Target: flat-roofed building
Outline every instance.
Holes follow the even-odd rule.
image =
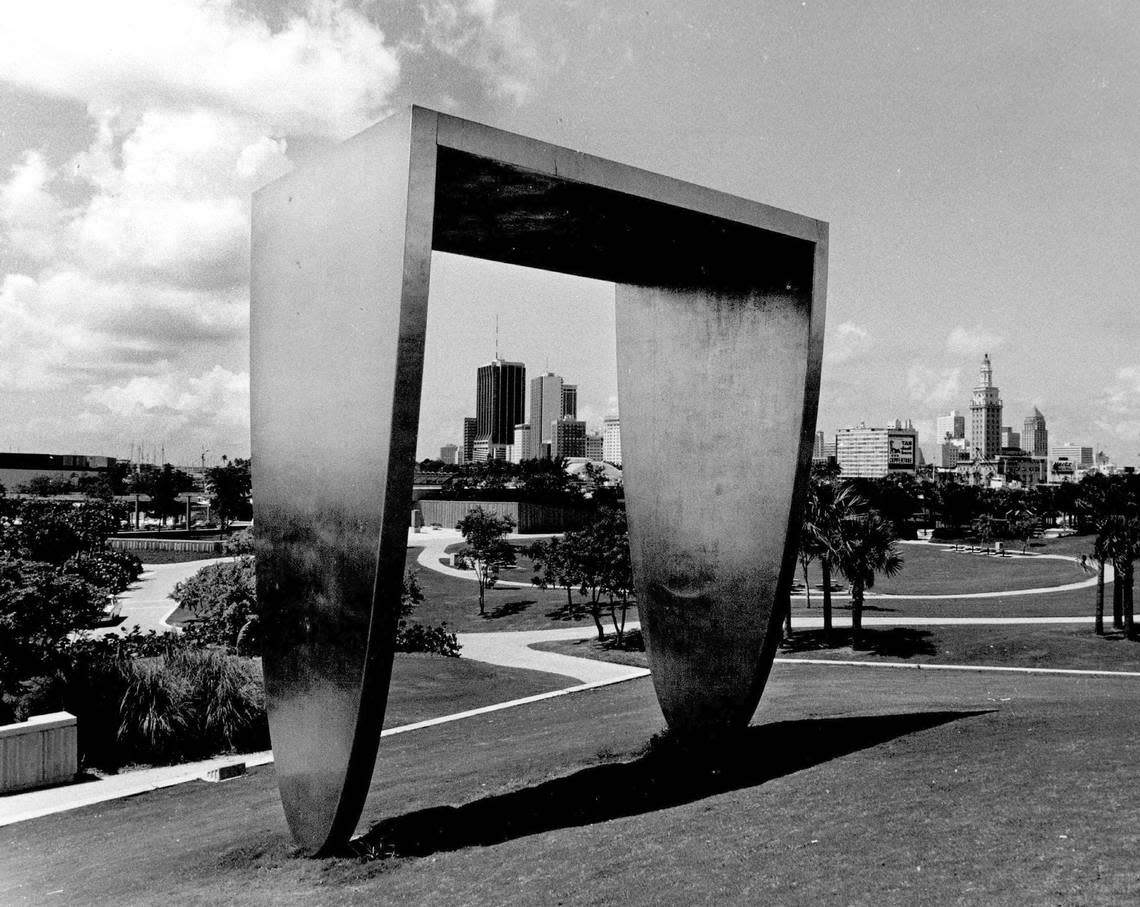
[[[603,461],[620,465],[622,461],[620,429],[620,419],[616,416],[605,417],[603,424]]]
[[[567,417],[551,421],[551,458],[556,459],[562,457],[586,457],[586,437],[585,422]]]
[[[868,427],[864,425],[839,430],[836,435],[836,458],[842,477],[849,478],[861,477],[878,478],[897,473],[916,474],[918,465],[918,434],[912,423],[896,420],[893,425],[882,427]]]

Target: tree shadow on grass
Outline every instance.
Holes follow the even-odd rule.
[[[564,777],[505,794],[487,797],[461,806],[434,807],[382,820],[351,845],[354,853],[365,858],[418,857],[475,846],[491,846],[526,836],[563,828],[583,826],[679,806],[732,791],[755,787],[775,779],[906,735],[986,712],[982,711],[945,711],[878,716],[787,721],[749,727],[738,738],[695,747],[667,736],[634,761],[590,767]]]
[[[492,620],[506,617],[523,612],[531,605],[535,604],[535,600],[518,599],[516,600],[506,601],[487,611],[482,617],[486,620]]]
[[[884,629],[863,629],[861,633],[861,644],[857,652],[889,657],[910,658],[919,655],[936,655],[937,651],[930,631],[901,627]],[[794,631],[790,636],[785,636],[780,645],[780,654],[793,654],[826,651],[837,648],[851,647],[852,643],[850,628],[835,628],[831,634],[831,645],[825,644],[822,629]]]

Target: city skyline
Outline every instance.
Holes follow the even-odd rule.
[[[451,0],[414,4],[172,0],[158,4],[9,3],[0,19],[0,449],[124,456],[141,441],[182,463],[248,455],[248,209],[252,190],[403,105],[414,102],[826,220],[831,226],[827,325],[818,428],[826,432],[890,413],[909,414],[923,438],[933,437],[935,414],[965,404],[978,355],[1000,356],[1005,411],[1022,417],[1039,407],[1056,437],[1092,443],[1123,466],[1140,463],[1140,313],[1134,303],[1132,228],[1140,217],[1140,120],[1140,21],[1124,4],[919,6],[895,0],[857,7],[840,3],[619,6]],[[528,272],[492,277],[486,263],[439,255],[432,274],[433,309],[462,313],[442,352],[452,362],[490,336],[494,312],[505,320],[503,355],[575,377],[596,424],[610,410],[606,375],[612,367],[612,287]],[[454,425],[425,382],[424,415]],[[527,339],[543,321],[557,341]],[[588,353],[602,363],[597,378],[582,365]]]

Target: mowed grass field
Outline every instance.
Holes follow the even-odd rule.
[[[832,632],[832,646],[824,646],[821,630],[796,630],[781,643],[777,658],[823,659],[939,665],[997,666],[1040,669],[1140,672],[1140,642],[1125,640],[1120,632],[1111,630],[1103,637],[1094,636],[1092,623],[1076,625],[882,627],[864,628],[859,649],[852,648],[850,629],[838,628]],[[531,648],[648,668],[646,652],[613,648],[612,640],[600,644],[595,638],[541,642]]]
[[[1092,615],[1095,588],[1043,594],[1024,594],[1025,590],[1072,584],[1093,577],[1073,562],[1037,557],[998,558],[951,552],[936,546],[902,545],[905,566],[899,578],[879,580],[865,603],[866,615],[935,617],[1052,616]],[[532,630],[568,626],[565,590],[542,590],[533,586],[499,586],[486,592],[486,616],[478,614],[478,591],[474,580],[449,577],[417,565],[418,549],[408,549],[407,568],[416,570],[426,599],[413,618],[424,623],[446,622],[457,632]],[[802,596],[793,596],[793,618],[818,616],[822,605],[822,591],[813,587],[810,602]],[[1078,544],[1067,538],[1032,549],[1040,553],[1073,552]],[[917,596],[1003,592],[1007,594],[983,598],[892,598],[887,594]],[[504,572],[504,579],[526,582],[532,573],[528,568]],[[847,604],[845,594],[835,595],[837,609]],[[845,580],[837,576],[834,581],[846,586]],[[583,599],[575,592],[572,598],[578,603]],[[635,607],[628,618],[637,619]],[[809,572],[815,584],[820,578]],[[798,566],[796,579],[802,581]]]
[[[933,544],[903,544],[897,546],[905,564],[897,577],[879,577],[872,592],[881,595],[915,595],[1012,591],[1069,584],[1086,579],[1091,575],[1074,562],[1039,556],[1048,550],[1033,548],[1030,555],[1015,554],[1003,557],[953,549]],[[821,594],[818,587],[823,582],[818,563],[812,562],[808,570],[813,600]],[[847,587],[847,581],[833,570],[832,582]],[[798,563],[795,576],[796,582],[803,583],[803,572]]]
[[[0,904],[475,904],[914,904],[919,903],[1134,904],[1139,888],[1140,800],[1132,792],[1140,750],[1133,719],[1138,680],[777,665],[751,730],[733,746],[702,757],[647,745],[663,725],[648,678],[385,739],[360,828],[365,834],[360,856],[312,860],[298,856],[285,831],[271,766],[222,785],[191,784],[0,829]]]

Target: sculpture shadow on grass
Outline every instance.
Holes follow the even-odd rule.
[[[675,807],[728,792],[755,787],[784,776],[916,732],[989,712],[985,711],[945,711],[879,716],[788,721],[750,727],[730,741],[694,748],[667,736],[634,761],[595,766],[514,792],[488,797],[459,806],[432,807],[381,821],[352,843],[353,852],[368,859],[419,857],[474,846],[489,846],[562,828],[583,826]]]
[[[862,629],[858,652],[887,657],[909,658],[920,655],[929,656],[937,654],[937,649],[932,640],[932,632],[902,627],[886,629]],[[823,631],[819,629],[795,631],[781,641],[779,654],[802,654],[852,646],[851,631],[845,627],[831,630],[831,644],[825,643]]]

